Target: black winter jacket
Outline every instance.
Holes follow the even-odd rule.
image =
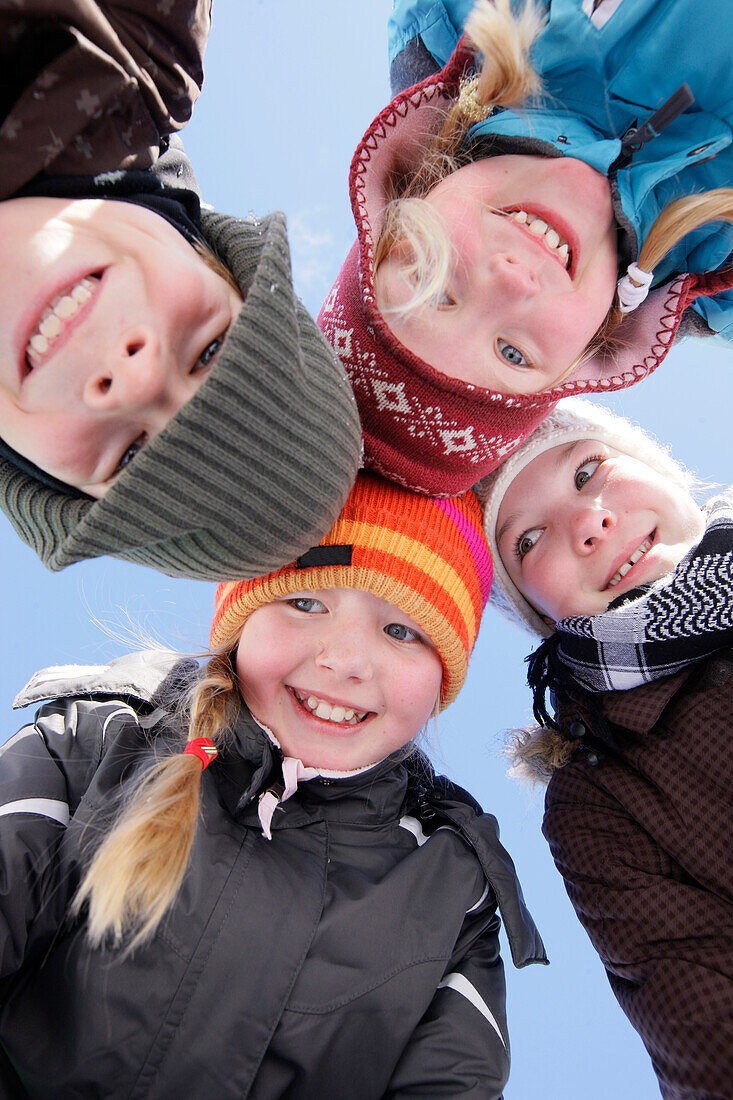
[[[202,775],[202,816],[188,873],[176,901],[152,941],[129,958],[116,950],[90,951],[82,923],[69,921],[66,910],[80,877],[93,820],[129,777],[141,756],[164,750],[171,730],[164,707],[190,670],[161,653],[136,655],[103,668],[47,670],[33,679],[20,704],[60,694],[4,747],[0,761],[0,971],[3,985],[0,1036],[5,1056],[3,1095],[45,1098],[273,1098],[373,1100],[380,1097],[500,1097],[509,1069],[503,966],[499,956],[497,903],[502,912],[516,965],[545,960],[542,945],[522,898],[511,861],[499,842],[496,824],[461,791],[423,768],[390,759],[346,780],[317,779],[304,783],[273,817],[273,841],[264,840],[257,816],[257,795],[281,776],[277,751],[247,714],[238,721],[231,744]]]

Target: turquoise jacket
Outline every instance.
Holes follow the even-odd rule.
[[[532,52],[534,65],[543,78],[546,92],[541,101],[522,111],[500,110],[471,130],[471,139],[489,135],[508,150],[576,157],[609,176],[621,233],[623,263],[635,258],[652,223],[665,204],[684,195],[733,184],[733,72],[730,62],[733,45],[733,0],[619,0],[603,0],[594,18],[599,22],[611,10],[606,22],[598,26],[584,10],[581,0],[545,0],[548,21]],[[390,62],[418,47],[442,68],[452,53],[474,0],[396,0],[389,24]],[[681,272],[711,272],[725,265],[733,251],[733,227],[717,223],[687,236],[655,269],[654,286]],[[711,297],[699,297],[692,306],[714,332],[733,339],[733,289]],[[670,99],[685,82],[695,100],[665,126]],[[661,107],[661,117],[644,143],[643,124]]]

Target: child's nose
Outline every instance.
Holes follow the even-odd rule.
[[[494,292],[498,290],[513,298],[528,299],[533,298],[540,290],[539,280],[534,270],[527,262],[511,252],[499,250],[493,253],[488,262],[488,269]]]
[[[373,663],[368,640],[362,631],[355,628],[325,629],[321,637],[319,649],[316,658],[316,664],[320,667],[329,669],[340,678],[364,681],[371,679],[373,675]]]
[[[575,508],[570,519],[571,538],[576,552],[586,555],[594,552],[600,542],[604,541],[614,528],[616,520],[614,514],[606,508],[585,506]]]
[[[140,327],[129,331],[102,354],[98,368],[92,371],[84,383],[83,398],[88,407],[101,411],[140,410],[157,405],[174,404],[173,383],[176,373],[169,363],[156,333],[148,327]]]

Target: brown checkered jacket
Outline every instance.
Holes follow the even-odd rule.
[[[605,966],[613,992],[650,1053],[663,1096],[669,1100],[730,1100],[733,1096],[733,754],[733,651],[726,651],[683,673],[625,692],[602,695],[604,716],[613,723],[620,751],[601,751],[595,764],[579,757],[555,772],[547,791],[543,829],[576,911]],[[575,713],[571,720],[582,720],[593,733],[593,718]],[[562,716],[563,729],[571,716]]]

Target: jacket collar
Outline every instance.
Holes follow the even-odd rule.
[[[273,817],[273,829],[301,825],[312,818],[364,823],[397,813],[403,804],[407,788],[407,772],[402,763],[401,752],[397,752],[370,767],[342,775],[332,772],[299,783],[297,791]],[[231,739],[212,766],[220,780],[225,804],[232,815],[242,814],[256,823],[258,798],[272,786],[279,790],[283,785],[282,751],[255,720],[247,708],[242,707],[231,732]]]
[[[611,692],[603,695],[603,710],[606,717],[614,724],[639,734],[646,734],[654,728],[666,707],[693,670],[689,668],[681,672],[637,687],[629,691]]]

